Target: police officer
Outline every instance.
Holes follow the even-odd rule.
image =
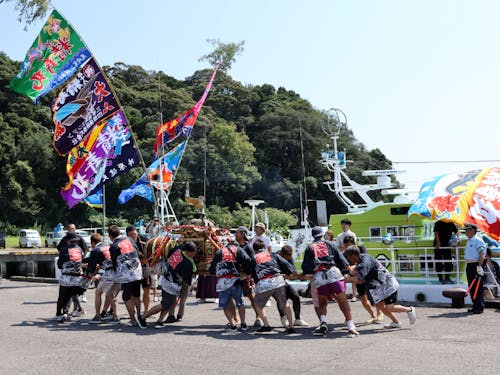
[[[465,223],[465,233],[468,239],[464,253],[464,258],[467,263],[466,270],[467,280],[470,287],[475,278],[479,284],[479,286],[475,285],[470,288],[470,294],[473,304],[473,308],[468,310],[470,313],[479,314],[483,313],[484,307],[484,300],[482,291],[483,289],[483,282],[484,272],[483,265],[485,258],[486,250],[486,246],[482,239],[477,236],[477,226],[473,224]],[[476,289],[479,292],[475,293]]]

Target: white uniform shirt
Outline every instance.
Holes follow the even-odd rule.
[[[464,252],[464,259],[468,261],[478,261],[481,253],[482,253],[484,257],[486,254],[486,246],[483,240],[476,236],[475,236],[468,239]]]

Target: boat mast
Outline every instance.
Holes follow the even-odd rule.
[[[338,150],[337,143],[341,130],[347,126],[347,119],[345,113],[339,109],[333,108],[326,112],[326,121],[322,123],[322,131],[333,140],[333,152],[329,150],[322,153],[322,158],[321,162],[329,171],[333,173],[333,180],[323,182],[329,189],[336,194],[339,199],[347,208],[349,212],[361,212],[385,203],[381,201],[375,203],[366,192],[376,190],[387,189],[394,186],[389,176],[404,172],[396,170],[372,170],[362,172],[363,176],[377,176],[377,184],[362,185],[357,183],[349,178],[345,171],[347,163],[346,152]],[[358,204],[353,202],[346,194],[352,192],[357,193],[364,203]],[[349,185],[343,186],[343,178]]]

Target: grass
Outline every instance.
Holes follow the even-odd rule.
[[[6,247],[15,248],[19,248],[19,237],[17,236],[6,236]],[[45,237],[43,236],[41,236],[42,243],[42,247],[45,247]]]
[[[18,236],[6,236],[6,246],[9,247],[18,247],[19,245],[19,240]]]

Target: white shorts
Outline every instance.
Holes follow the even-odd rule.
[[[108,294],[111,290],[113,294],[115,297],[119,292],[121,288],[121,285],[117,283],[109,282],[103,282],[102,279],[99,283],[97,288],[102,290],[104,294]]]
[[[158,286],[158,276],[156,274],[152,273],[150,275],[150,288],[157,288]]]

